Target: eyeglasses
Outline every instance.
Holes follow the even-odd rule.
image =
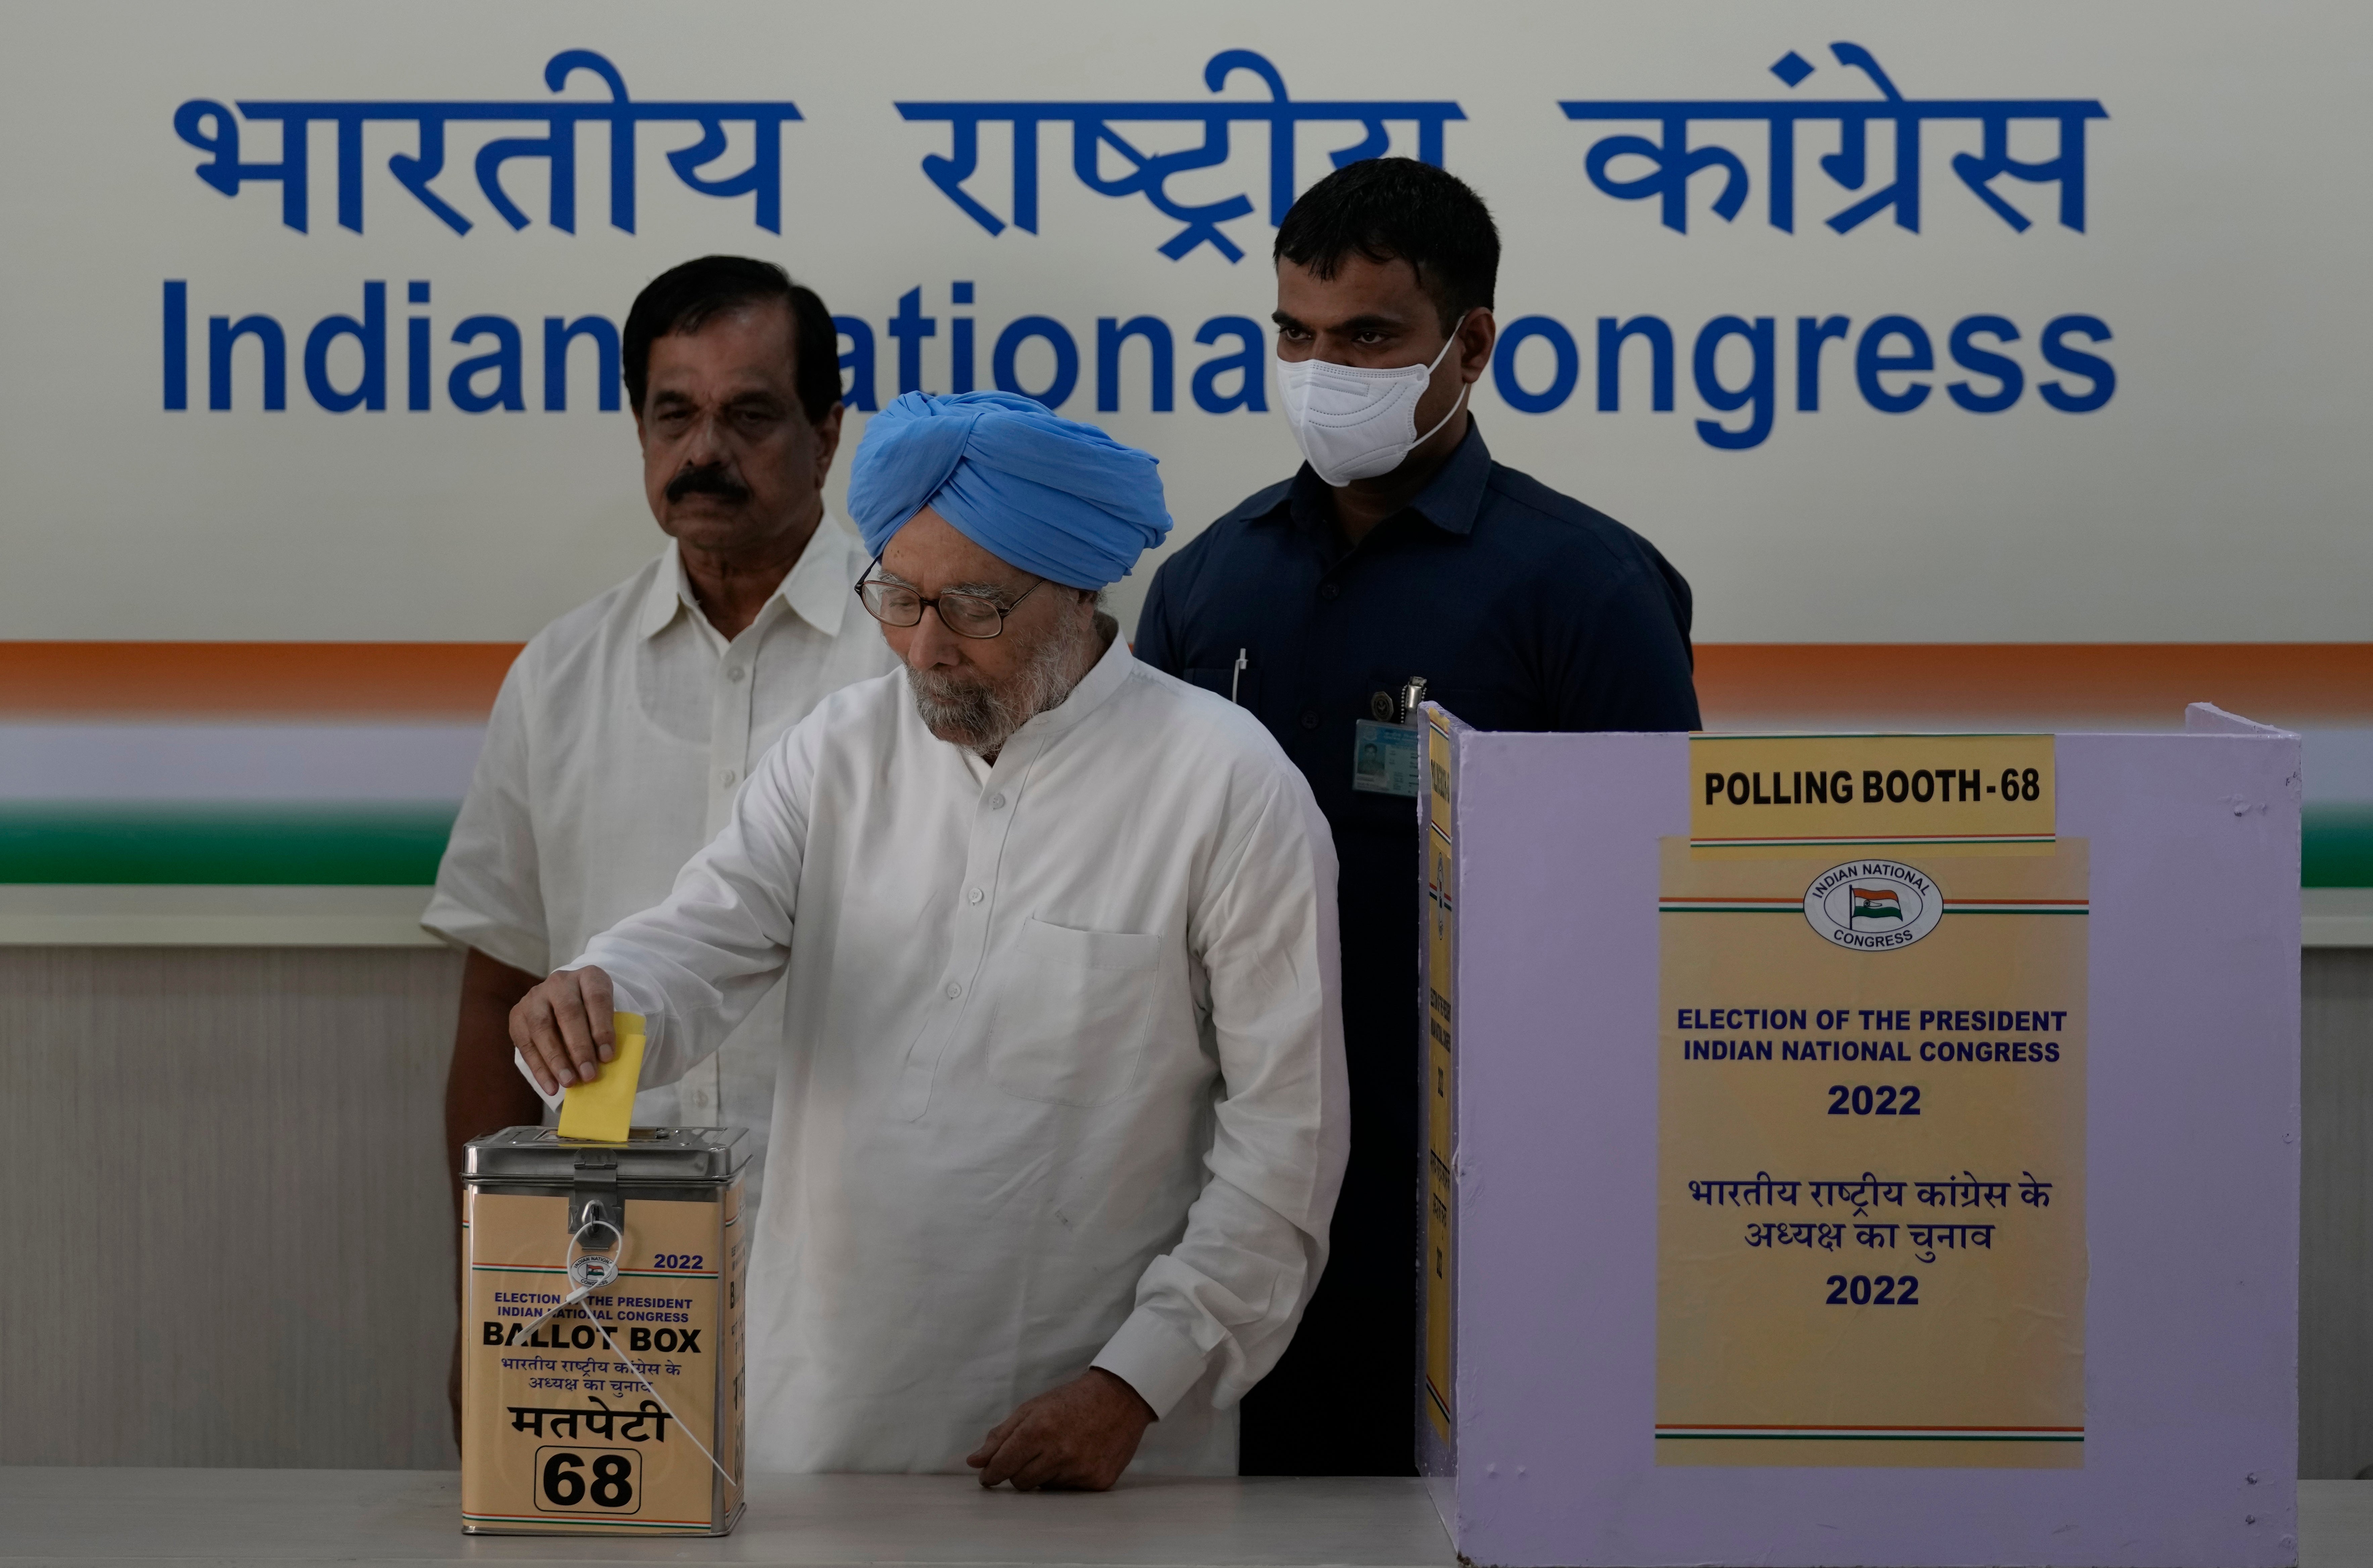
[[[918,625],[926,606],[936,610],[943,625],[954,634],[972,639],[990,639],[1000,635],[1006,616],[1048,579],[1041,578],[1010,603],[1001,604],[988,595],[953,591],[927,598],[910,587],[874,577],[871,569],[855,589],[865,610],[883,624],[903,628]]]

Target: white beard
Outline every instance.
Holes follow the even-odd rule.
[[[1001,686],[938,669],[925,671],[907,667],[906,675],[919,716],[935,737],[986,757],[993,757],[1025,722],[1064,702],[1078,680],[1072,674],[1081,652],[1096,635],[1092,621],[1067,618]]]

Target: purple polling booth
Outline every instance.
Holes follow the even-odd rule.
[[[1480,733],[1428,706],[1427,850],[1426,1249],[1418,1423],[1421,1468],[1460,1556],[1482,1564],[2293,1565],[2296,1562],[2298,1181],[2299,740],[2198,704],[2181,732],[2022,738],[2050,757],[2043,802],[2078,886],[2064,899],[1953,898],[1983,875],[2032,877],[2044,861],[1932,859],[1946,930],[2008,932],[1974,916],[2012,912],[2056,941],[2079,999],[2074,1009],[1976,1015],[2037,1041],[1947,1067],[1959,1014],[1900,1015],[1892,1044],[1830,1045],[1806,1068],[1805,1137],[1894,1139],[1908,1161],[1949,1129],[1956,1099],[2044,1082],[2071,1111],[2061,1169],[1953,1172],[1864,1185],[1864,1156],[1838,1171],[1743,1167],[1678,1191],[1659,1159],[1677,1082],[1713,1084],[1720,1104],[1761,1116],[1759,1085],[1794,1083],[1750,1027],[1708,1046],[1707,1013],[1672,1007],[1673,877],[1698,845],[1690,736]],[[1699,1368],[1659,1358],[1699,1311],[1771,1315],[1771,1342],[1741,1350],[1737,1410],[1753,1407],[1758,1368],[1783,1381],[1825,1355],[1844,1385],[1891,1355],[1909,1369],[1905,1410],[1947,1411],[1960,1363],[1935,1326],[1954,1323],[1956,1290],[2001,1275],[2031,1295],[1987,1310],[1987,1344],[2059,1417],[1793,1428],[1778,1419],[1711,1432],[1666,1417]],[[1676,1255],[1659,1242],[1677,1216],[1724,1239],[1708,1267],[1774,1286],[1709,1305],[1675,1291]],[[1732,904],[1755,942],[1821,946],[1817,893]],[[1853,879],[1852,921],[1896,925],[1872,946],[1918,940],[1875,859],[1838,857]],[[1857,1120],[1848,1078],[1925,1086],[1928,1121]],[[1816,1025],[1772,1009],[1783,1054],[1812,1056]],[[2071,1272],[2016,1274],[2061,1225]],[[1802,770],[1770,775],[1775,796],[1806,789]],[[1924,884],[1900,867],[1911,904]]]

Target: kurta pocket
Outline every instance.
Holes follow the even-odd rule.
[[[1023,931],[1015,967],[1003,994],[988,1051],[988,1076],[996,1087],[1023,1098],[1082,1107],[1105,1104],[1125,1092],[1136,1079],[1161,982],[1160,935],[1075,929],[1031,918]]]

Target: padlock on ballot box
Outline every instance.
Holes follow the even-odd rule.
[[[462,1173],[462,1529],[484,1534],[727,1535],[743,1509],[745,1228],[741,1224],[744,1134],[739,1129],[633,1129],[620,1144],[573,1140],[545,1127],[515,1127],[468,1144]]]

